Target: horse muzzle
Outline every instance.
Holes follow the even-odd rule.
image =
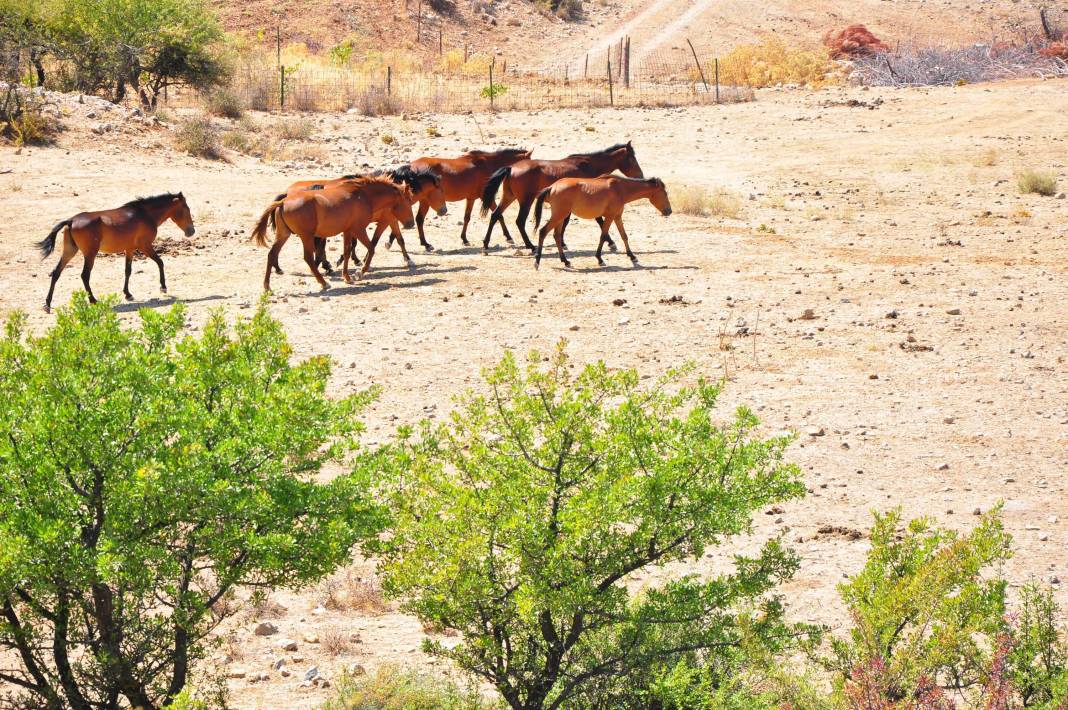
[[[662,215],[666,217],[671,215],[673,210],[671,208],[665,209],[667,210],[662,211]]]
[[[185,236],[190,237],[194,235],[196,230],[193,226],[190,226],[184,230]]]
[[[448,212],[447,206],[442,206],[437,212],[438,217],[439,216],[445,216],[449,213]]]

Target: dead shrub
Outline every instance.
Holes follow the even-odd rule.
[[[357,93],[354,103],[360,114],[366,116],[395,115],[400,113],[400,104],[382,88],[376,87],[371,87]]]
[[[849,58],[887,52],[891,49],[873,34],[863,24],[854,24],[837,30],[829,29],[823,36],[822,41],[824,46],[828,48],[831,57],[835,59]]]
[[[17,146],[28,145],[41,145],[51,143],[61,128],[56,116],[48,114],[45,101],[35,94],[18,88],[13,84],[7,84],[3,96],[0,96],[0,136]]]
[[[1019,190],[1022,194],[1038,194],[1044,196],[1052,196],[1056,194],[1057,190],[1057,179],[1054,173],[1047,171],[1037,171],[1032,169],[1028,169],[1020,172],[1017,176],[1017,183]]]
[[[684,185],[671,188],[670,195],[673,210],[683,214],[695,216],[713,216],[737,219],[741,212],[741,199],[721,187],[710,191],[700,186]]]
[[[250,606],[246,614],[250,620],[258,620],[284,618],[288,613],[288,609],[283,605],[272,599],[267,595],[256,595],[250,601]]]
[[[376,615],[388,612],[392,609],[384,598],[380,584],[375,578],[368,579],[355,575],[352,569],[348,569],[335,574],[322,582],[319,588],[320,604],[330,610],[352,610],[371,615]]]
[[[175,144],[176,148],[192,156],[210,159],[217,159],[221,157],[218,133],[210,120],[204,116],[184,119],[175,134]]]
[[[303,118],[297,118],[282,121],[276,125],[278,136],[288,140],[306,140],[310,138],[314,130],[314,125],[310,120]]]
[[[241,118],[244,112],[244,106],[242,101],[237,94],[227,89],[217,89],[207,96],[207,111],[211,114],[217,116],[234,119]]]
[[[743,45],[733,48],[720,63],[722,83],[757,88],[786,84],[794,84],[817,88],[839,83],[841,78],[838,66],[831,59],[829,51],[825,48],[809,50],[790,45],[776,37],[767,37],[761,43]]]
[[[347,655],[352,651],[353,645],[351,634],[345,631],[340,626],[333,626],[323,629],[319,634],[320,647],[326,652],[333,656]]]

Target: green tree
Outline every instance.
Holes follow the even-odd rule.
[[[221,313],[210,316],[198,337],[179,335],[184,322],[181,305],[163,314],[143,310],[139,330],[123,330],[109,303],[92,306],[78,293],[47,333],[38,339],[24,334],[25,316],[12,316],[0,344],[0,572],[0,647],[9,653],[0,680],[18,688],[33,707],[60,709],[160,708],[184,688],[213,628],[230,610],[216,603],[237,588],[293,587],[318,579],[349,558],[351,545],[374,529],[376,514],[349,476],[324,484],[313,479],[323,465],[340,459],[354,448],[358,413],[373,392],[333,401],[324,395],[329,363],[321,356],[294,365],[284,334],[262,304],[254,317],[229,330]]]
[[[781,460],[789,437],[762,440],[752,434],[758,420],[743,407],[726,426],[717,424],[713,415],[720,387],[702,382],[693,387],[676,387],[683,374],[675,370],[652,388],[643,387],[635,370],[612,372],[602,363],[585,367],[574,377],[562,344],[544,366],[536,352],[523,368],[510,353],[485,375],[489,394],[467,393],[447,423],[402,429],[397,442],[367,462],[363,470],[394,515],[387,534],[370,547],[380,553],[385,589],[430,626],[461,632],[456,646],[428,643],[429,651],[492,683],[512,709],[610,707],[609,699],[622,696],[621,687],[650,668],[694,654],[738,647],[745,627],[766,635],[790,633],[781,620],[781,605],[766,593],[796,570],[797,559],[777,541],[767,542],[755,556],[736,556],[734,571],[705,581],[691,575],[635,593],[639,575],[653,567],[697,561],[709,547],[750,531],[754,510],[804,495],[797,468]]]
[[[1068,708],[1068,632],[1051,588],[1032,581],[1022,588],[1018,611],[1008,635],[1009,645],[1007,671],[1024,707]]]
[[[936,695],[938,686],[957,690],[974,688],[984,682],[990,665],[990,651],[997,637],[1005,631],[1005,580],[999,575],[987,578],[988,568],[1011,557],[1011,537],[1003,530],[998,509],[986,514],[967,536],[934,526],[928,519],[913,520],[901,529],[900,510],[875,516],[868,559],[862,571],[838,588],[854,624],[847,637],[832,640],[833,657],[826,664],[837,672],[841,684],[878,687],[888,705],[926,693]]]

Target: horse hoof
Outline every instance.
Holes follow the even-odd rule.
[[[167,289],[164,285],[164,287],[161,287],[161,293],[166,294],[168,293]],[[128,297],[132,300],[132,296]]]
[[[568,269],[572,268],[572,265],[570,261],[564,261],[563,263],[565,268],[569,268]]]
[[[484,256],[488,256],[489,254],[489,250],[487,247],[483,247],[480,253]]]
[[[49,305],[45,305],[43,308],[44,313],[49,314],[51,313],[51,310]]]
[[[540,270],[540,263],[536,261],[534,265],[534,267],[536,271]]]
[[[330,289],[331,287],[329,283],[325,283],[321,285],[321,291],[325,291]]]
[[[598,260],[598,265],[601,267],[607,266],[603,260],[599,259]]]
[[[423,246],[426,252],[434,252],[434,248],[431,244],[427,244]]]

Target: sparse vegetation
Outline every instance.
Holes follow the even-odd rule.
[[[384,597],[381,585],[376,578],[358,575],[351,569],[346,569],[335,574],[322,582],[319,588],[320,603],[327,609],[338,610],[353,610],[364,614],[379,615],[390,611],[391,607]]]
[[[348,676],[339,681],[335,698],[325,704],[321,710],[495,710],[499,705],[482,699],[477,690],[460,688],[448,678],[386,664],[379,668],[374,675]]]
[[[306,118],[300,117],[295,118],[285,119],[274,125],[279,137],[289,140],[306,140],[310,138],[314,132],[314,125],[312,121]]]
[[[840,69],[831,58],[827,48],[803,49],[788,45],[782,40],[775,37],[768,37],[758,44],[741,45],[731,50],[720,62],[723,83],[758,88],[786,84],[795,84],[812,88],[819,88],[841,82]]]
[[[212,122],[205,116],[184,119],[179,125],[174,138],[176,148],[192,156],[210,159],[217,159],[221,157],[218,132]]]
[[[397,141],[394,135],[387,133],[382,133],[380,137],[381,142],[386,145],[394,145]]]
[[[1032,169],[1025,169],[1017,174],[1017,184],[1019,191],[1023,194],[1037,194],[1043,196],[1052,196],[1056,194],[1057,190],[1057,179],[1055,174],[1050,171],[1040,171]]]
[[[322,649],[331,656],[335,656],[347,655],[352,651],[353,645],[350,632],[337,625],[324,628],[319,634],[319,642]]]
[[[242,117],[245,108],[241,99],[237,94],[228,89],[222,88],[215,90],[208,94],[206,104],[208,113],[216,116],[234,119],[238,119]]]
[[[698,216],[714,216],[734,219],[738,219],[741,213],[742,202],[740,198],[723,188],[716,188],[710,191],[700,186],[682,185],[671,187],[671,198],[673,209],[683,214]]]

